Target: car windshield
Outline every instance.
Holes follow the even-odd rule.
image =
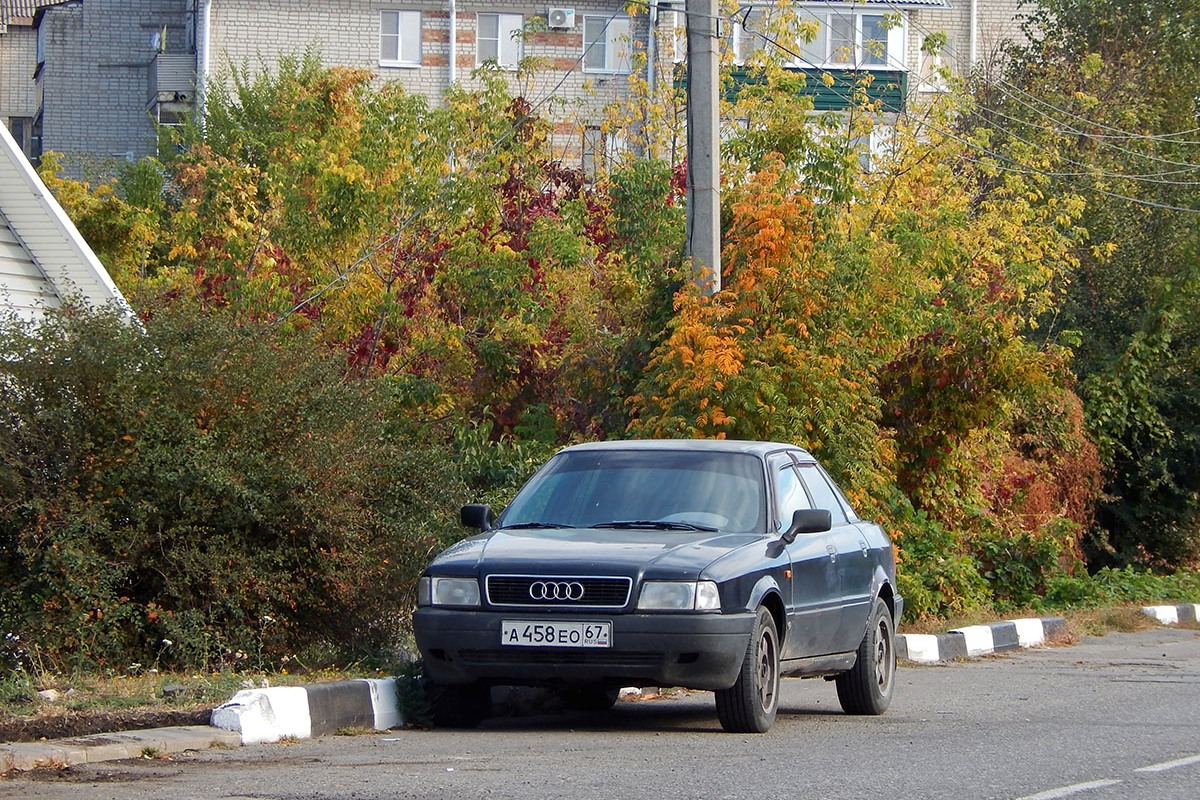
[[[748,454],[691,450],[587,450],[559,453],[524,486],[497,521],[501,527],[529,527],[545,525],[580,528],[597,527],[653,528],[669,532],[695,530],[746,532],[765,530],[764,514],[766,505],[760,460]]]

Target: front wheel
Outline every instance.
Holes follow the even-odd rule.
[[[491,688],[481,684],[451,685],[438,684],[426,681],[426,688],[432,711],[432,718],[435,726],[450,728],[475,728],[491,714]]]
[[[888,708],[893,692],[896,667],[895,632],[893,619],[889,608],[883,598],[876,598],[870,624],[858,651],[856,663],[852,669],[837,676],[836,685],[839,701],[845,713],[860,715],[880,715]]]
[[[738,733],[764,733],[771,727],[777,712],[780,673],[779,668],[780,657],[778,632],[773,617],[767,608],[760,606],[738,678],[732,688],[715,692],[718,716],[724,731]]]

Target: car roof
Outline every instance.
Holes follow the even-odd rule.
[[[640,440],[615,440],[585,443],[564,448],[562,452],[627,450],[628,451],[647,451],[658,450],[704,452],[740,453],[762,456],[785,449],[794,452],[802,458],[815,460],[807,451],[792,444],[773,442],[721,439],[644,439]]]

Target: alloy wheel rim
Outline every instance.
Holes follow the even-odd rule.
[[[890,686],[893,670],[891,630],[886,620],[881,619],[877,633],[876,650],[876,673],[878,686],[882,694],[886,694]]]
[[[763,629],[759,644],[759,697],[761,708],[768,713],[773,709],[777,690],[775,648],[775,641],[769,630]]]

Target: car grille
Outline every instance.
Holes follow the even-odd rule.
[[[623,608],[628,604],[633,580],[628,577],[592,577],[505,575],[491,575],[486,578],[487,601],[493,606],[579,608]]]
[[[542,650],[521,647],[505,650],[459,650],[458,657],[464,663],[474,665],[502,664],[506,665],[519,664],[579,666],[625,668],[656,667],[667,658],[661,653],[651,653],[566,650],[561,648]]]

